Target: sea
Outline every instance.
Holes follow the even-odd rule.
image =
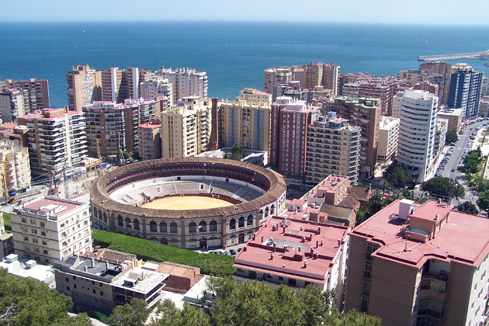
[[[74,66],[87,64],[98,70],[104,70],[110,67],[128,68],[133,67],[156,70],[163,66],[174,68],[188,67],[207,72],[210,98],[234,99],[243,87],[263,88],[263,70],[268,67],[297,65],[312,62],[329,62],[339,65],[341,73],[367,72],[376,75],[396,75],[400,70],[413,69],[419,67],[418,56],[425,55],[477,52],[489,49],[489,26],[443,26],[325,23],[205,22],[75,22],[71,23],[0,23],[0,80],[9,79],[19,80],[31,78],[48,79],[50,87],[51,108],[67,106],[66,73]],[[457,60],[448,62],[454,63],[463,61],[488,74],[489,69],[482,60]]]

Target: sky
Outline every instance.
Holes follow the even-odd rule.
[[[489,0],[333,0],[187,0],[24,0],[17,0],[4,2],[0,11],[0,22],[39,22],[94,21],[254,21],[307,22],[378,23],[385,24],[396,23],[400,24],[455,25],[482,25],[489,26]]]

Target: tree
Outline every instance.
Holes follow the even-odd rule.
[[[384,177],[393,187],[398,188],[402,188],[407,186],[411,183],[413,183],[413,177],[411,172],[408,168],[403,167],[396,163],[390,165],[385,174]]]
[[[316,286],[309,285],[305,288],[295,290],[282,284],[276,287],[272,287],[263,282],[255,281],[238,283],[231,277],[226,278],[217,278],[210,281],[211,292],[215,293],[214,305],[208,308],[212,325],[268,325],[272,326],[277,325],[354,325],[375,326],[380,325],[380,321],[377,317],[373,317],[357,312],[342,314],[333,306],[334,294],[330,292],[324,292]]]
[[[196,307],[192,306],[186,301],[184,303],[183,309],[179,310],[172,301],[168,300],[164,300],[158,307],[158,313],[161,318],[157,321],[150,324],[150,326],[164,326],[168,325],[177,326],[206,326],[210,325],[210,320],[208,315],[204,313],[204,311]]]
[[[445,143],[446,145],[450,145],[457,142],[458,140],[458,135],[456,130],[454,129],[450,129],[446,134],[446,138]]]
[[[148,318],[151,311],[148,309],[145,301],[138,299],[132,299],[130,302],[123,305],[116,306],[113,311],[109,318],[109,326],[140,326],[144,324]]]
[[[224,154],[224,158],[227,159],[240,160],[244,158],[245,156],[244,149],[243,145],[239,144],[235,144],[232,146],[232,150],[231,153],[227,152]]]
[[[135,149],[133,153],[132,152],[132,157],[137,160],[141,159],[140,158],[139,149]]]
[[[436,178],[429,179],[429,180],[422,183],[421,188],[424,191],[428,191],[431,195],[435,195],[449,197],[450,193],[450,179],[446,177],[434,177]]]
[[[464,161],[464,165],[463,170],[466,174],[470,172],[471,173],[477,173],[479,170],[480,165],[482,161],[482,153],[480,148],[477,149],[470,152],[469,153],[466,157]]]
[[[4,269],[0,269],[0,325],[18,326],[25,325],[34,325],[39,326],[48,325],[87,326],[91,325],[86,315],[79,315],[73,318],[68,316],[68,312],[72,307],[72,302],[70,298],[57,292],[56,290],[50,288],[44,283],[31,278],[22,278],[10,275]]]
[[[481,210],[485,210],[489,209],[489,190],[485,190],[485,191],[479,193],[479,198],[477,202],[478,205]]]
[[[471,214],[477,215],[479,212],[476,205],[473,203],[469,201],[465,201],[465,202],[459,205],[458,205],[457,209],[461,212],[465,212]]]

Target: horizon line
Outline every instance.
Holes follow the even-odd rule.
[[[466,24],[462,23],[458,24],[448,23],[438,23],[394,22],[382,22],[360,21],[300,21],[296,20],[292,21],[282,20],[238,20],[216,19],[217,20],[189,19],[182,20],[174,19],[169,20],[153,19],[140,20],[136,19],[92,20],[83,20],[85,19],[75,20],[4,20],[0,22],[0,24],[33,23],[31,24],[59,23],[68,24],[91,23],[103,23],[107,24],[120,23],[228,23],[235,24],[252,23],[275,24],[316,24],[331,25],[335,24],[342,25],[375,25],[380,26],[384,25],[405,26],[453,27],[489,27],[489,24]]]

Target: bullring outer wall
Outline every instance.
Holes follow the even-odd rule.
[[[190,157],[178,159],[157,159],[130,164],[110,172],[96,180],[91,187],[91,209],[93,225],[98,228],[157,241],[176,247],[190,249],[224,247],[247,242],[260,227],[273,215],[278,215],[285,211],[286,187],[284,178],[274,171],[243,162],[220,159]],[[163,210],[138,207],[121,203],[110,198],[110,193],[123,186],[143,180],[172,177],[176,178],[186,176],[204,176],[208,179],[223,177],[248,183],[263,189],[265,193],[253,200],[225,207],[197,210]]]

